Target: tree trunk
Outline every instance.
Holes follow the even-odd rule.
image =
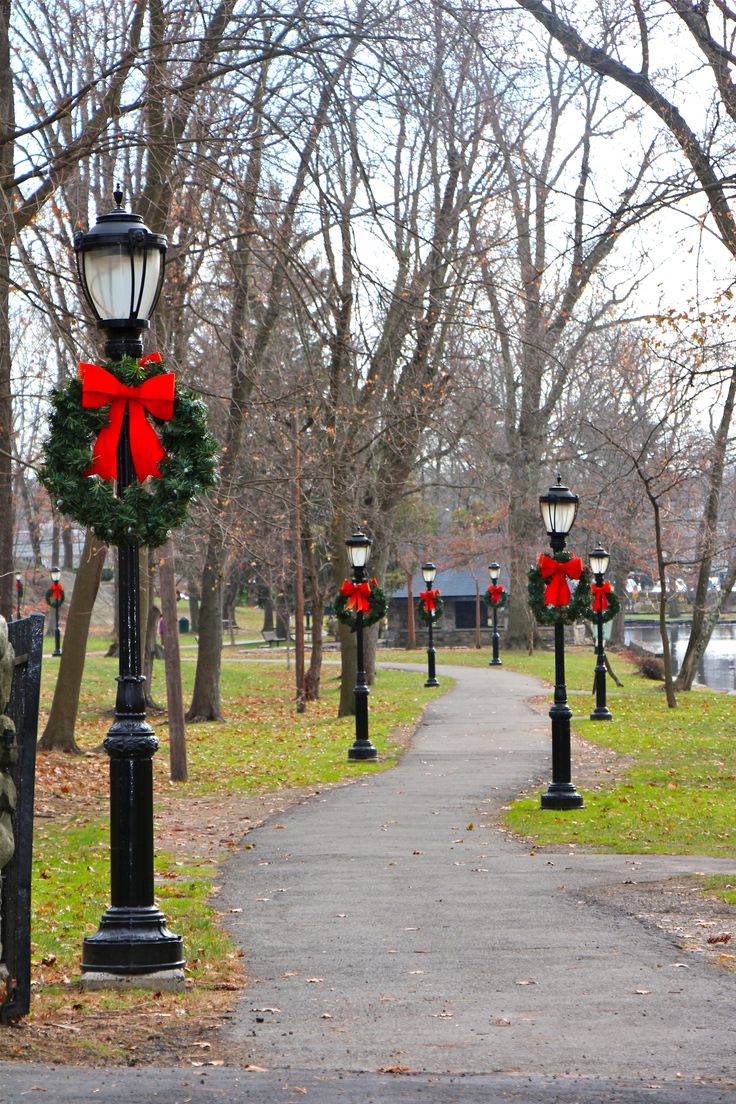
[[[341,653],[340,698],[338,710],[338,716],[347,716],[355,714],[354,690],[357,676],[357,661],[356,636],[346,624],[338,623],[338,635]]]
[[[521,462],[518,455],[511,469],[511,497],[509,506],[510,566],[510,591],[512,600],[509,604],[506,640],[506,649],[530,649],[533,645],[535,625],[528,603],[528,570],[536,558],[535,550],[545,538],[535,509],[538,465]]]
[[[210,540],[207,559],[202,578],[202,592],[199,616],[199,645],[193,697],[185,719],[190,722],[221,720],[220,668],[222,645],[222,608],[221,601],[223,548],[221,535],[213,533]]]
[[[193,585],[189,584],[189,596],[190,630],[192,634],[199,634],[199,628],[200,593],[198,583]],[[178,619],[178,611],[177,613],[177,621]]]
[[[325,598],[324,591],[320,578],[320,569],[315,542],[311,536],[308,513],[303,519],[302,524],[309,579],[309,590],[311,597],[312,623],[311,650],[309,666],[305,675],[305,696],[307,701],[318,701],[320,694],[321,672],[323,653],[323,629]]]
[[[305,675],[305,696],[307,701],[318,701],[320,696],[321,672],[323,653],[323,631],[324,603],[321,594],[317,597],[313,589],[312,594],[312,626],[310,662]]]
[[[259,603],[263,611],[263,617],[262,632],[268,632],[274,631],[274,607],[271,595],[270,589],[262,585],[259,589]]]
[[[170,777],[172,781],[187,781],[186,741],[178,625],[173,541],[170,536],[165,546],[159,550],[159,574],[163,615],[164,660],[165,664],[170,754]]]
[[[65,639],[49,717],[38,747],[45,749],[81,754],[74,735],[91,616],[108,547],[101,545],[88,531],[68,610]],[[111,681],[111,702],[115,698]]]
[[[151,602],[148,608],[145,632],[143,640],[143,647],[144,651],[142,669],[143,675],[145,679],[144,688],[145,704],[148,709],[161,710],[161,706],[155,702],[152,692],[152,684],[154,664],[154,660],[161,655],[157,640],[158,625],[162,615],[161,610],[155,602]]]
[[[119,653],[119,568],[117,548],[115,548],[114,555],[113,578],[113,621],[112,640],[105,654],[108,657],[117,657]]]
[[[64,522],[61,535],[62,539],[63,557],[63,562],[61,566],[64,571],[74,571],[74,549],[73,530],[71,524]]]
[[[714,444],[714,453],[709,472],[709,487],[701,522],[699,556],[700,560],[690,636],[683,661],[675,683],[676,690],[690,690],[719,612],[722,600],[722,591],[718,598],[715,618],[709,617],[707,611],[708,590],[716,544],[716,537],[719,518],[721,493],[730,428],[736,397],[736,368],[732,373]]]
[[[298,411],[294,418],[293,434],[294,440],[293,517],[292,521],[293,529],[292,541],[294,557],[295,613],[294,621],[295,631],[295,677],[296,713],[304,713],[306,698],[305,683],[304,601],[304,570],[302,544],[301,497],[301,450],[299,438]]]
[[[12,491],[12,458],[14,450],[11,389],[11,363],[9,303],[10,269],[9,261],[10,243],[0,239],[0,517],[2,521],[0,528],[0,614],[11,621],[15,613],[14,604],[14,511]],[[0,53],[5,54],[7,50],[7,26],[3,26],[0,38]],[[12,132],[12,123],[8,126],[8,118],[0,101],[0,113],[6,134]],[[0,89],[0,95],[5,96],[8,90]],[[5,147],[12,150],[12,142],[7,142]],[[0,59],[0,69],[5,67]]]
[[[407,593],[407,649],[415,649],[417,645],[416,636],[416,631],[415,612],[413,602],[413,576],[411,571],[406,571]]]

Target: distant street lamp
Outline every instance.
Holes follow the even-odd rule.
[[[110,757],[111,905],[102,916],[98,932],[83,941],[82,972],[140,976],[165,971],[182,970],[185,965],[181,938],[167,930],[165,916],[154,904],[153,791],[152,759],[159,742],[145,719],[144,677],[141,672],[139,581],[139,544],[134,541],[118,544],[119,671],[114,721],[103,744]],[[141,216],[125,210],[121,186],[114,190],[115,210],[98,218],[95,226],[86,232],[76,232],[74,242],[79,276],[84,294],[100,328],[106,332],[105,356],[116,361],[127,355],[138,360],[143,354],[142,332],[147,329],[162,288],[167,239],[148,230]],[[117,499],[138,479],[131,454],[130,403],[126,403],[116,451]]]
[[[427,611],[428,631],[428,645],[427,649],[428,665],[428,676],[424,684],[425,687],[438,687],[439,683],[436,677],[436,657],[433,638],[434,609],[428,607],[433,603],[433,599],[428,602],[425,598],[425,607]],[[428,592],[432,592],[432,585],[436,576],[436,566],[430,562],[426,562],[422,568],[422,575]]]
[[[64,593],[63,588],[60,582],[61,573],[59,567],[53,566],[50,573],[52,582],[49,591],[49,603],[55,611],[55,646],[52,656],[61,656],[61,640],[59,620],[59,609],[64,600]]]
[[[17,620],[21,620],[21,606],[24,589],[24,585],[22,576],[20,573],[16,573],[15,579]]]
[[[368,731],[368,703],[369,689],[367,685],[365,672],[363,612],[359,607],[356,611],[356,637],[357,659],[356,683],[354,688],[355,710],[355,742],[348,750],[348,759],[362,761],[377,759],[378,751],[370,741]],[[362,532],[358,531],[345,541],[349,561],[353,571],[353,582],[357,587],[365,583],[365,570],[370,556],[372,541]]]
[[[593,599],[592,609],[596,613],[597,633],[597,658],[595,673],[596,706],[590,715],[590,719],[596,721],[612,720],[612,714],[606,705],[606,666],[603,635],[603,614],[608,602],[606,595],[611,592],[610,582],[603,580],[609,561],[609,553],[599,545],[589,555],[590,566],[594,576],[594,582],[591,588]]]
[[[498,606],[501,595],[501,589],[498,582],[501,569],[499,563],[493,562],[488,568],[491,585],[489,589],[490,601],[492,612],[492,657],[489,663],[490,666],[503,665],[499,657],[499,636],[497,624],[497,618]]]
[[[564,623],[558,619],[554,625],[555,657],[555,687],[553,704],[549,712],[552,724],[552,780],[546,793],[541,795],[541,807],[547,809],[568,809],[581,807],[584,799],[576,790],[571,781],[571,745],[570,724],[572,713],[568,705],[565,678],[564,635]],[[553,554],[565,551],[566,538],[574,523],[577,514],[579,498],[563,485],[559,476],[557,485],[550,488],[547,494],[540,496],[539,503],[542,519],[549,537]]]

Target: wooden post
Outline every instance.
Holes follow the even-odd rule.
[[[304,603],[304,570],[302,548],[301,502],[301,455],[297,412],[294,418],[294,469],[293,492],[293,540],[295,584],[295,661],[296,713],[304,713],[306,706],[305,679]],[[288,632],[287,634],[287,657],[288,655]]]

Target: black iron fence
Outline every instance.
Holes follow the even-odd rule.
[[[11,860],[2,871],[2,894],[0,900],[0,943],[3,949],[3,962],[8,972],[6,999],[0,1006],[0,1023],[7,1023],[28,1013],[30,1005],[31,954],[30,949],[30,915],[35,768],[44,624],[44,615],[33,614],[8,625],[8,635],[15,651],[15,668],[7,713],[16,725],[17,760],[11,770],[17,793],[15,811],[12,818],[15,850]]]

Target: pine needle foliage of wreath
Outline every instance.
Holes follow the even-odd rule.
[[[431,612],[426,609],[425,600],[419,597],[417,611],[422,622],[428,626],[430,622],[435,623],[443,616],[444,610],[444,600],[438,592],[435,592],[434,598],[435,610]]]
[[[48,605],[52,608],[58,608],[65,602],[65,594],[62,587],[60,598],[54,598],[52,588],[50,587],[46,590],[45,599]]]
[[[370,586],[369,603],[369,610],[363,613],[363,626],[367,627],[376,623],[385,616],[388,606],[388,601],[384,590],[380,587],[375,579],[368,580]],[[333,602],[334,615],[340,622],[349,626],[354,632],[357,627],[357,617],[355,608],[346,606],[350,597],[340,592]]]
[[[169,532],[185,523],[189,502],[214,484],[217,442],[207,429],[205,405],[197,395],[187,388],[176,385],[172,419],[165,421],[152,417],[166,454],[160,464],[161,478],[148,479],[144,485],[134,480],[119,499],[115,493],[113,483],[96,475],[84,475],[92,462],[93,447],[98,434],[108,421],[109,405],[98,409],[82,407],[82,382],[75,377],[62,389],[55,389],[51,396],[50,433],[43,447],[43,462],[39,478],[50,495],[56,510],[90,529],[105,543],[136,543],[155,548],[166,542]],[[102,366],[126,386],[137,387],[146,380],[165,371],[163,362],[141,366],[136,359],[127,356],[119,360],[108,361]]]
[[[528,596],[529,606],[538,624],[554,625],[558,623],[571,624],[584,619],[591,604],[590,573],[585,566],[575,589],[567,606],[559,607],[545,605],[544,596],[547,584],[542,575],[541,566],[537,565],[528,570]],[[552,554],[552,558],[561,563],[566,563],[575,557],[567,551]]]
[[[612,589],[606,596],[608,605],[606,609],[602,611],[602,622],[606,623],[614,619],[620,611],[621,605],[619,598]],[[586,619],[597,623],[598,615],[598,611],[593,611],[592,604],[594,599],[591,591],[589,606],[584,615]]]
[[[483,597],[488,607],[491,609],[495,608],[500,609],[504,608],[508,602],[508,592],[504,589],[501,594],[498,602],[493,602],[491,596],[489,587],[484,592]]]

